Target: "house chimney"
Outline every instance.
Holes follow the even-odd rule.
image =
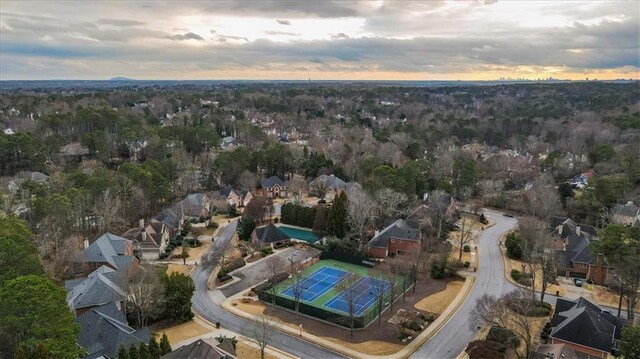
[[[558,228],[558,231],[559,235],[562,236],[563,228],[565,226],[561,225],[559,226],[558,226],[557,230]]]
[[[88,240],[84,240],[83,243],[83,245],[85,249],[88,248],[89,244],[89,241]]]
[[[144,228],[144,220],[142,217],[139,221],[139,226],[140,228]]]
[[[576,225],[575,229],[577,237],[578,235],[578,238],[581,234],[581,229],[580,225]]]

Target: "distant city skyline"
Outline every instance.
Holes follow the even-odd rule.
[[[93,79],[104,80],[119,76],[142,80],[258,79],[263,80],[496,80],[501,78],[586,80],[640,79],[640,4],[635,1],[579,1],[565,2],[531,1],[295,1],[285,0],[192,2],[40,1],[3,1],[0,10],[0,80]]]

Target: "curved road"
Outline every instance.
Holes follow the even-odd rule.
[[[251,325],[249,321],[231,314],[221,307],[221,303],[226,298],[218,291],[211,291],[212,297],[207,288],[207,279],[216,264],[209,262],[196,267],[192,275],[195,284],[196,290],[192,298],[192,306],[195,312],[210,322],[220,322],[222,327],[236,332],[241,333],[243,326]],[[295,337],[276,331],[269,345],[295,356],[302,358],[344,358],[343,356]],[[230,240],[236,230],[237,221],[233,221],[224,228],[221,234],[216,240],[210,250],[206,255],[210,255],[211,251],[221,247],[222,244]]]
[[[512,229],[517,225],[517,219],[503,216],[501,212],[484,209],[485,216],[496,222],[496,224],[482,232],[477,244],[478,248],[480,265],[476,274],[476,281],[467,298],[458,310],[433,337],[413,354],[410,358],[454,358],[462,352],[475,335],[475,330],[471,324],[471,314],[475,306],[477,299],[486,294],[498,297],[516,289],[516,287],[504,278],[504,267],[498,243],[501,236]]]

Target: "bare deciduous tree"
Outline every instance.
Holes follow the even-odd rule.
[[[406,214],[408,206],[407,205],[408,199],[406,194],[395,191],[389,188],[385,188],[375,192],[375,198],[380,216],[384,218],[394,218]]]
[[[382,316],[382,312],[384,308],[385,302],[385,298],[390,291],[391,287],[391,284],[388,280],[388,275],[380,270],[369,270],[369,277],[373,279],[371,281],[371,286],[372,292],[375,297],[376,304],[378,313],[378,324],[381,325]]]
[[[265,349],[269,344],[273,338],[277,330],[277,324],[271,317],[265,316],[261,316],[259,320],[245,327],[243,331],[247,337],[253,341],[260,349],[260,358],[264,359],[265,355]]]
[[[523,358],[529,358],[535,337],[535,318],[526,315],[536,309],[535,301],[528,299],[522,291],[515,291],[500,298],[496,298],[492,296],[486,295],[479,298],[472,313],[472,322],[476,325],[490,325],[510,329],[519,337],[524,341],[526,354]]]
[[[456,242],[459,247],[459,261],[462,261],[463,247],[468,244],[475,240],[478,236],[471,226],[471,220],[463,217],[460,221],[460,228],[458,232],[459,236]]]
[[[429,193],[426,203],[429,210],[429,214],[431,226],[435,230],[437,238],[441,238],[442,226],[446,220],[450,217],[448,210],[450,203],[450,196],[445,192],[441,190],[436,190]]]
[[[349,193],[348,213],[347,222],[351,231],[350,236],[358,241],[358,246],[361,250],[366,243],[366,238],[365,233],[373,224],[376,218],[376,207],[375,203],[367,193],[360,189],[355,189]]]
[[[285,266],[284,260],[280,257],[276,256],[270,256],[265,259],[265,269],[270,277],[270,279],[274,279],[278,274],[285,272],[284,268]],[[271,296],[272,302],[272,306],[275,306],[275,301],[277,289],[277,285],[273,282],[269,288],[269,292]]]
[[[329,190],[329,188],[325,182],[323,181],[318,181],[312,185],[310,189],[312,194],[321,199],[324,199],[326,195]]]
[[[533,217],[523,217],[519,223],[519,230],[523,241],[522,246],[523,259],[527,262],[527,266],[532,280],[532,294],[535,299],[535,288],[536,278],[541,284],[541,302],[543,302],[546,291],[556,278],[555,262],[553,244],[553,240],[546,227],[545,223]],[[541,278],[537,278],[539,272]]]
[[[357,300],[365,289],[360,282],[361,276],[355,273],[352,273],[339,281],[336,287],[341,293],[341,298],[346,302],[347,306],[346,311],[348,316],[350,331],[350,335],[353,336],[353,332],[355,321],[354,319],[357,312]]]
[[[135,318],[137,328],[142,328],[146,326],[149,317],[159,308],[163,298],[163,287],[158,276],[145,268],[141,267],[142,271],[137,271],[135,276],[131,278],[128,290],[128,295],[126,307],[127,313],[132,314]]]

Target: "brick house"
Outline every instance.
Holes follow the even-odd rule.
[[[334,175],[328,175],[324,174],[319,176],[308,184],[312,192],[317,192],[320,188],[324,189],[326,192],[325,197],[332,198],[338,195],[343,191],[346,190],[347,183]]]
[[[261,181],[261,186],[259,190],[260,197],[271,198],[279,198],[277,197],[285,198],[288,196],[287,191],[287,185],[285,181],[276,176],[273,176]]]
[[[219,192],[220,196],[223,197],[227,204],[237,207],[244,206],[243,197],[244,197],[241,191],[236,190],[231,187],[227,186],[220,189]]]
[[[146,257],[153,259],[157,259],[160,253],[164,251],[170,240],[170,232],[168,227],[162,222],[152,221],[145,226],[143,219],[140,219],[140,223],[139,227],[135,227],[128,230],[121,237],[131,240],[136,244],[137,252],[136,254],[139,258]]]
[[[640,222],[640,207],[636,206],[631,200],[624,205],[619,204],[615,205],[612,209],[612,222],[616,223],[628,225],[633,225]]]
[[[552,330],[550,335],[552,344],[565,344],[582,357],[597,358],[607,358],[617,351],[621,334],[621,329],[626,323],[625,319],[616,317],[600,308],[582,297],[572,300],[558,298],[551,322]]]
[[[571,277],[592,280],[595,284],[600,285],[604,284],[611,269],[608,263],[602,254],[593,253],[590,247],[591,242],[596,240],[596,229],[590,226],[580,225],[569,219],[558,217],[554,217],[551,222],[552,232],[555,237],[555,263],[558,276]]]
[[[375,234],[374,236],[367,244],[369,256],[376,258],[385,258],[389,256],[393,257],[397,255],[405,255],[420,250],[421,233],[419,229],[411,225],[406,220],[399,219],[387,226],[381,231]]]

